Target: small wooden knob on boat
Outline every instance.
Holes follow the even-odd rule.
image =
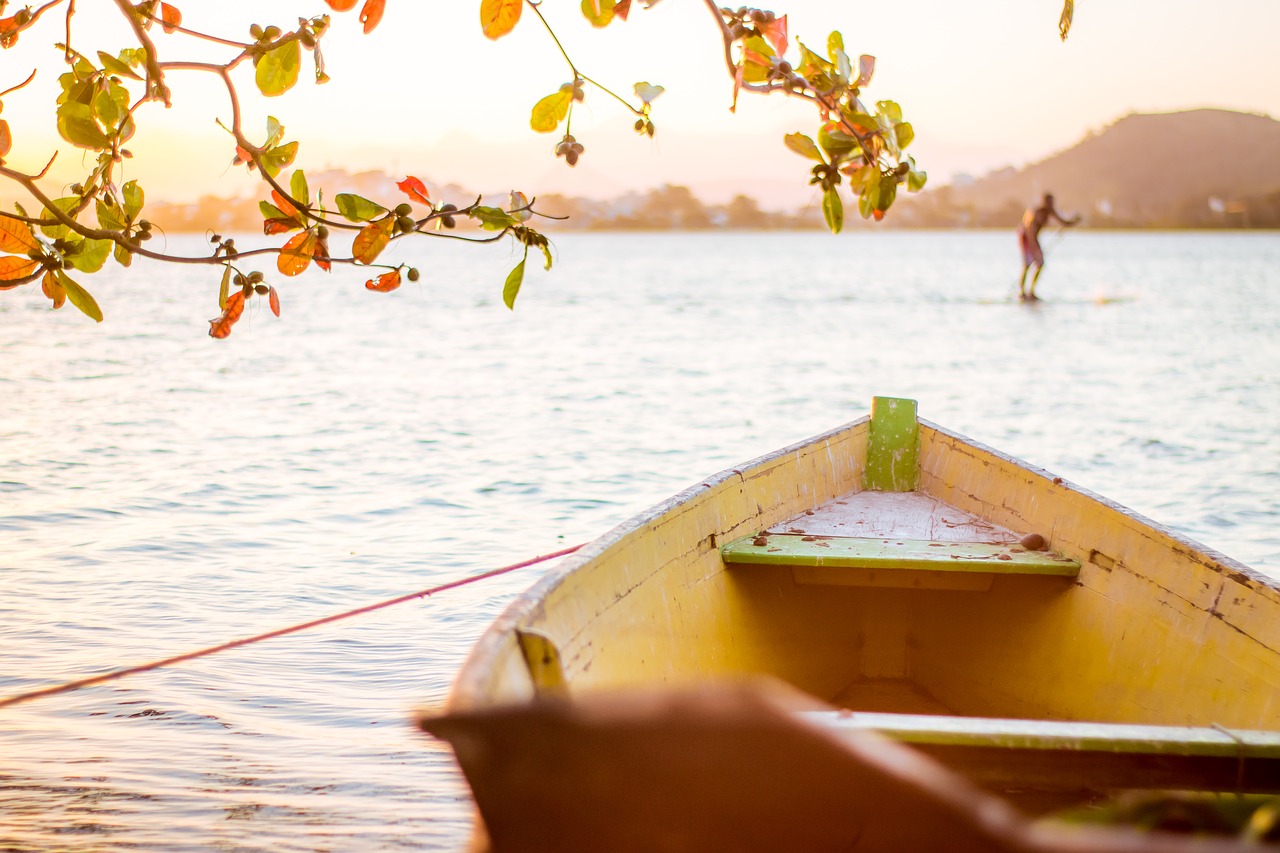
[[[1035,533],[1030,533],[1021,538],[1020,544],[1029,551],[1041,551],[1046,549],[1048,544],[1046,540],[1041,534]]]

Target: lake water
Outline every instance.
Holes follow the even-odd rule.
[[[874,393],[918,398],[922,416],[1046,468],[1260,569],[1280,574],[1280,235],[1273,233],[1071,233],[1051,246],[1039,306],[1009,302],[1018,271],[1013,234],[866,232],[847,234],[570,235],[557,239],[558,268],[530,272],[514,314],[500,300],[511,251],[424,243],[398,256],[422,267],[423,281],[388,295],[367,292],[351,269],[283,282],[283,320],[254,304],[227,342],[206,337],[219,279],[214,270],[141,266],[86,279],[108,316],[98,327],[68,308],[54,314],[32,288],[0,294],[0,692],[2,696],[311,619],[582,542],[713,472],[865,414]],[[335,625],[0,712],[0,850],[455,850],[468,833],[470,802],[448,752],[410,728],[411,709],[439,705],[468,647],[511,597],[537,580],[541,566]],[[202,252],[198,238],[169,238],[170,250]]]

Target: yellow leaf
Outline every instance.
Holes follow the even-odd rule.
[[[389,243],[395,220],[391,215],[380,220],[368,224],[359,232],[353,242],[352,249],[352,254],[354,258],[364,264],[372,264]]]
[[[530,123],[532,129],[538,132],[546,133],[555,131],[560,123],[566,117],[573,95],[572,89],[557,92],[543,98],[536,103],[532,111]]]
[[[295,235],[281,248],[277,261],[278,271],[287,276],[296,276],[305,270],[310,264],[313,258],[317,244],[317,238],[314,231],[308,230]]]
[[[523,0],[482,0],[480,10],[481,23],[485,37],[495,40],[509,33],[519,21],[523,5]]]
[[[29,226],[8,216],[0,215],[0,250],[15,253],[26,253],[40,248]]]
[[[593,26],[599,28],[607,26],[613,19],[615,15],[616,0],[582,0],[581,7],[582,13]]]

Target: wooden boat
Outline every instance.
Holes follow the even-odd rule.
[[[741,850],[1125,850],[1240,849],[1240,840],[1179,840],[1164,829],[1228,830],[1214,822],[1233,808],[1252,821],[1243,832],[1268,838],[1280,783],[1280,592],[1275,581],[1083,489],[916,417],[915,401],[876,397],[869,417],[711,477],[615,529],[566,560],[508,608],[476,645],[456,681],[447,712],[422,718],[423,728],[450,741],[472,789],[493,849]],[[1069,830],[1042,817],[1071,807],[1137,814],[1155,834],[1118,828]]]

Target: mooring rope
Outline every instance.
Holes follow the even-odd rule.
[[[535,557],[429,588],[295,625],[138,665],[18,694],[0,700],[0,708],[72,691],[212,655],[217,653],[310,629],[470,584],[573,553],[581,548],[582,544]]]

